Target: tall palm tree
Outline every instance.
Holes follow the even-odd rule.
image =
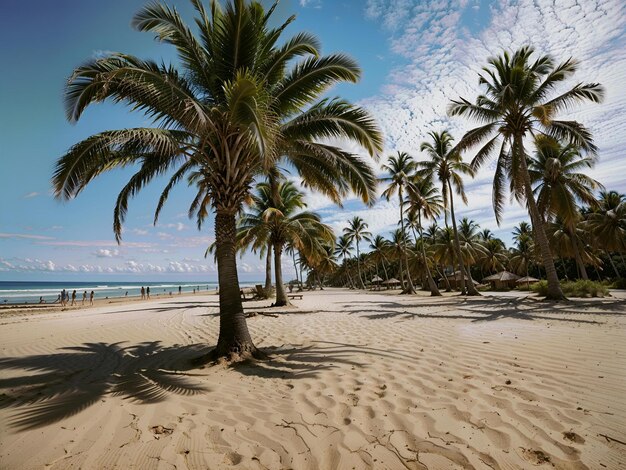
[[[579,204],[583,203],[593,207],[598,206],[593,191],[603,187],[600,183],[581,172],[594,166],[594,158],[581,156],[579,149],[572,144],[562,145],[557,141],[544,135],[539,135],[535,140],[536,153],[528,162],[528,170],[531,181],[534,187],[533,194],[537,202],[538,209],[544,221],[551,221],[558,216],[568,234],[571,242],[572,251],[582,278],[587,280],[588,276],[583,260],[581,242],[576,232],[576,225],[580,218]]]
[[[419,236],[419,243],[426,273],[431,296],[439,296],[441,295],[430,271],[429,262],[426,252],[426,244],[424,240],[423,233],[422,217],[429,219],[433,219],[443,212],[443,203],[439,192],[433,184],[432,179],[420,177],[419,175],[412,175],[410,182],[407,188],[407,193],[409,204],[409,216],[417,216],[417,228]]]
[[[479,84],[485,88],[485,94],[478,95],[475,104],[463,98],[451,102],[448,114],[470,117],[480,122],[481,126],[467,132],[456,147],[460,150],[468,149],[486,140],[486,144],[479,150],[472,162],[472,168],[476,170],[490,158],[492,154],[498,153],[493,185],[493,203],[496,219],[500,223],[505,199],[505,181],[510,180],[510,192],[520,202],[526,202],[537,243],[541,252],[548,282],[548,299],[557,300],[564,299],[553,260],[541,215],[532,192],[532,182],[528,169],[528,156],[524,141],[528,136],[543,134],[574,145],[592,154],[597,152],[590,133],[582,124],[575,121],[556,120],[556,114],[579,102],[585,101],[600,102],[605,92],[598,83],[585,84],[581,83],[549,100],[550,93],[577,70],[577,62],[571,58],[557,65],[550,56],[541,56],[532,62],[533,48],[524,46],[511,55],[505,51],[501,56],[489,59],[483,74],[479,75]]]
[[[160,3],[152,3],[140,10],[131,23],[136,29],[156,35],[158,40],[174,46],[178,54],[179,68],[119,53],[92,60],[77,68],[69,79],[65,95],[68,120],[77,121],[88,105],[107,100],[126,103],[153,121],[154,126],[101,132],[74,145],[57,163],[53,181],[56,197],[72,199],[97,175],[114,168],[138,165],[138,169],[118,196],[114,214],[114,230],[119,241],[129,199],[156,176],[173,172],[157,205],[156,219],[172,187],[191,171],[200,171],[204,176],[195,201],[199,219],[214,211],[220,304],[220,331],[217,346],[211,356],[244,356],[258,353],[248,332],[241,302],[235,251],[236,217],[255,177],[270,170],[282,159],[288,160],[309,188],[321,191],[338,203],[351,190],[368,204],[374,200],[376,179],[366,160],[321,141],[327,138],[346,138],[363,147],[370,156],[376,155],[382,148],[381,134],[373,120],[364,110],[339,99],[319,99],[329,87],[339,82],[357,82],[361,72],[354,61],[342,54],[320,56],[318,39],[304,32],[284,41],[281,35],[294,16],[276,28],[271,27],[276,3],[266,12],[259,1],[230,0],[224,8],[212,1],[207,11],[200,0],[191,0],[196,12],[197,35],[184,23],[177,11]]]
[[[348,227],[344,228],[344,235],[350,239],[350,240],[355,242],[356,249],[357,269],[360,287],[365,290],[365,287],[361,273],[361,266],[359,243],[362,240],[369,241],[372,234],[367,230],[368,224],[364,222],[362,218],[355,216],[349,222]]]
[[[343,267],[347,277],[350,288],[354,289],[355,287],[354,283],[350,274],[347,257],[351,256],[353,243],[353,239],[346,235],[342,235],[338,237],[335,246],[335,250],[334,252],[335,256],[341,256],[343,261]]]
[[[474,176],[474,173],[470,166],[463,162],[460,153],[452,147],[453,137],[446,130],[439,132],[429,132],[432,142],[422,142],[420,150],[427,153],[429,160],[417,162],[418,174],[427,178],[439,180],[442,186],[441,192],[445,209],[449,208],[453,226],[455,249],[455,254],[461,274],[460,278],[461,290],[463,294],[474,295],[480,295],[473,284],[469,270],[466,270],[462,255],[454,207],[454,191],[461,197],[462,201],[467,205],[467,199],[464,189],[462,175]],[[465,273],[470,281],[466,287],[465,280]]]
[[[282,253],[287,243],[298,250],[305,257],[314,261],[324,254],[323,243],[333,245],[335,237],[330,227],[322,223],[319,215],[312,212],[299,210],[306,206],[303,193],[299,191],[291,181],[283,181],[278,184],[278,199],[273,194],[273,189],[271,183],[267,182],[258,183],[249,206],[251,210],[242,214],[238,224],[238,239],[242,246],[254,246],[259,243],[265,245],[269,240],[274,252],[274,267],[276,283],[276,295],[275,306],[285,306],[288,302],[282,277]]]
[[[405,232],[404,221],[404,190],[409,181],[409,177],[415,171],[415,163],[412,157],[406,152],[398,152],[397,155],[393,155],[389,157],[386,164],[382,165],[382,169],[388,172],[389,176],[379,178],[379,182],[388,184],[382,195],[387,201],[397,193],[399,201],[401,231]],[[401,271],[403,262],[406,269],[407,285],[404,292],[409,294],[416,293],[408,269],[408,259],[405,249],[400,259]]]

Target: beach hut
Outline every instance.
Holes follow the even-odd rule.
[[[382,285],[385,285],[387,289],[394,288],[400,285],[400,281],[395,278],[392,278],[382,282]]]
[[[377,291],[378,289],[379,291],[381,282],[384,280],[377,275],[375,275],[371,280],[371,285],[374,287],[372,288],[376,287]]]
[[[506,271],[502,271],[493,275],[483,278],[483,282],[485,281],[489,282],[494,290],[511,289],[516,287],[516,281],[520,278],[516,274]]]
[[[519,286],[527,285],[526,286],[528,289],[532,283],[533,284],[540,281],[539,280],[539,279],[529,276],[525,276],[518,279],[517,278],[516,284]]]
[[[460,284],[461,279],[461,275],[459,269],[452,274],[446,274],[445,276],[448,280],[452,289],[457,289]],[[445,279],[446,278],[442,277],[438,280],[439,284],[439,288],[445,288],[446,286]],[[470,281],[466,274],[464,277],[466,283]],[[475,281],[473,281],[475,286],[479,284]]]

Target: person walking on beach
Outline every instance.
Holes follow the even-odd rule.
[[[146,298],[149,299],[150,299],[150,289],[149,285],[146,289]]]
[[[87,296],[87,292],[86,289],[83,293],[82,298],[82,304],[80,304],[84,306]]]
[[[75,305],[76,297],[76,290],[73,290],[71,297],[71,304],[69,305],[73,306]]]
[[[144,300],[145,298],[145,289],[143,285],[141,288],[141,299]]]
[[[178,294],[181,295],[182,289],[180,285],[178,288]]]
[[[64,288],[61,292],[61,306],[65,307],[66,303],[66,292]]]
[[[92,290],[90,294],[90,305],[93,306],[94,296],[94,291]]]

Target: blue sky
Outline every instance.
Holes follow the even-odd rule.
[[[72,69],[88,58],[113,50],[171,62],[176,59],[171,49],[154,41],[151,35],[131,30],[130,19],[145,2],[138,0],[28,2],[4,0],[0,22],[0,56],[4,65],[0,80],[0,280],[25,279],[115,279],[119,278],[215,280],[216,274],[212,259],[202,259],[205,248],[213,239],[213,224],[208,224],[200,233],[185,215],[192,191],[182,186],[173,193],[157,227],[151,226],[152,212],[163,182],[156,181],[131,202],[122,245],[117,247],[111,228],[114,199],[130,173],[119,171],[98,178],[75,200],[63,203],[52,199],[49,182],[56,160],[74,143],[100,130],[144,124],[141,114],[130,114],[124,106],[105,104],[91,107],[75,126],[64,120],[62,97],[64,84]],[[529,42],[560,60],[572,55],[581,60],[581,69],[573,81],[599,81],[607,87],[606,103],[577,108],[565,116],[582,121],[590,127],[600,148],[599,163],[591,173],[609,188],[626,191],[623,150],[626,139],[626,62],[625,17],[623,1],[615,0],[556,2],[546,1],[410,0],[380,1],[293,0],[280,2],[278,17],[298,16],[286,34],[306,30],[319,36],[325,53],[343,51],[356,58],[364,72],[360,84],[339,87],[331,91],[366,107],[378,118],[386,137],[385,156],[402,149],[420,158],[418,147],[428,131],[448,128],[458,138],[472,123],[445,117],[446,103],[459,96],[474,98],[477,90],[476,72],[488,56]],[[341,211],[319,195],[310,195],[310,208],[319,211],[338,232],[352,215],[362,215],[375,233],[387,233],[397,221],[397,204],[382,202],[369,209],[350,199]],[[459,216],[470,216],[508,241],[511,227],[524,218],[524,209],[511,204],[500,228],[496,226],[491,209],[490,175],[488,166],[474,181],[467,181],[470,205],[458,207]],[[240,274],[243,279],[261,279],[263,262],[249,253],[240,260]],[[188,1],[168,1],[191,20],[192,9]]]

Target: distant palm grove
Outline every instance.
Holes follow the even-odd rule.
[[[585,124],[562,117],[575,103],[602,101],[604,91],[600,84],[578,84],[562,92],[563,84],[578,68],[573,58],[559,63],[526,47],[491,58],[478,76],[481,94],[473,98],[459,98],[451,102],[447,114],[472,120],[479,126],[466,132],[457,142],[446,129],[431,130],[419,149],[405,149],[384,157],[382,132],[368,111],[337,97],[325,96],[330,87],[340,82],[358,82],[361,72],[355,61],[342,54],[321,55],[319,39],[305,32],[284,38],[284,30],[294,19],[272,28],[275,5],[267,10],[257,1],[231,0],[224,5],[191,0],[197,16],[191,29],[174,9],[160,3],[151,3],[137,13],[131,25],[176,48],[178,60],[176,67],[116,52],[87,62],[73,70],[64,93],[68,120],[77,121],[90,104],[104,101],[121,102],[150,119],[150,127],[104,131],[75,144],[58,161],[52,181],[58,198],[72,199],[96,176],[114,168],[131,167],[134,172],[115,200],[113,230],[119,242],[129,200],[155,177],[169,175],[169,180],[156,204],[155,224],[173,186],[184,182],[194,189],[188,210],[201,230],[208,216],[215,219],[215,243],[210,249],[218,264],[220,331],[217,346],[209,358],[259,355],[246,326],[237,271],[237,253],[249,249],[265,259],[266,281],[263,290],[279,306],[289,304],[287,289],[324,288],[327,284],[355,289],[398,287],[398,292],[412,294],[421,289],[435,295],[454,290],[467,295],[480,295],[481,288],[528,288],[541,279],[542,295],[553,300],[565,299],[561,281],[578,279],[622,283],[626,273],[626,195],[605,188],[585,173],[597,160],[597,148]],[[367,222],[357,216],[346,221],[346,229],[336,235],[317,213],[306,210],[306,196],[298,187],[325,195],[338,205],[352,193],[368,205],[375,205],[379,186],[383,198],[398,205],[398,226],[388,234],[371,234]],[[511,247],[462,213],[469,197],[464,184],[492,159],[494,221],[500,222],[508,195],[528,210],[528,219],[514,227]],[[293,264],[296,279],[283,279],[282,263]],[[363,151],[355,155],[336,142],[357,144]]]

